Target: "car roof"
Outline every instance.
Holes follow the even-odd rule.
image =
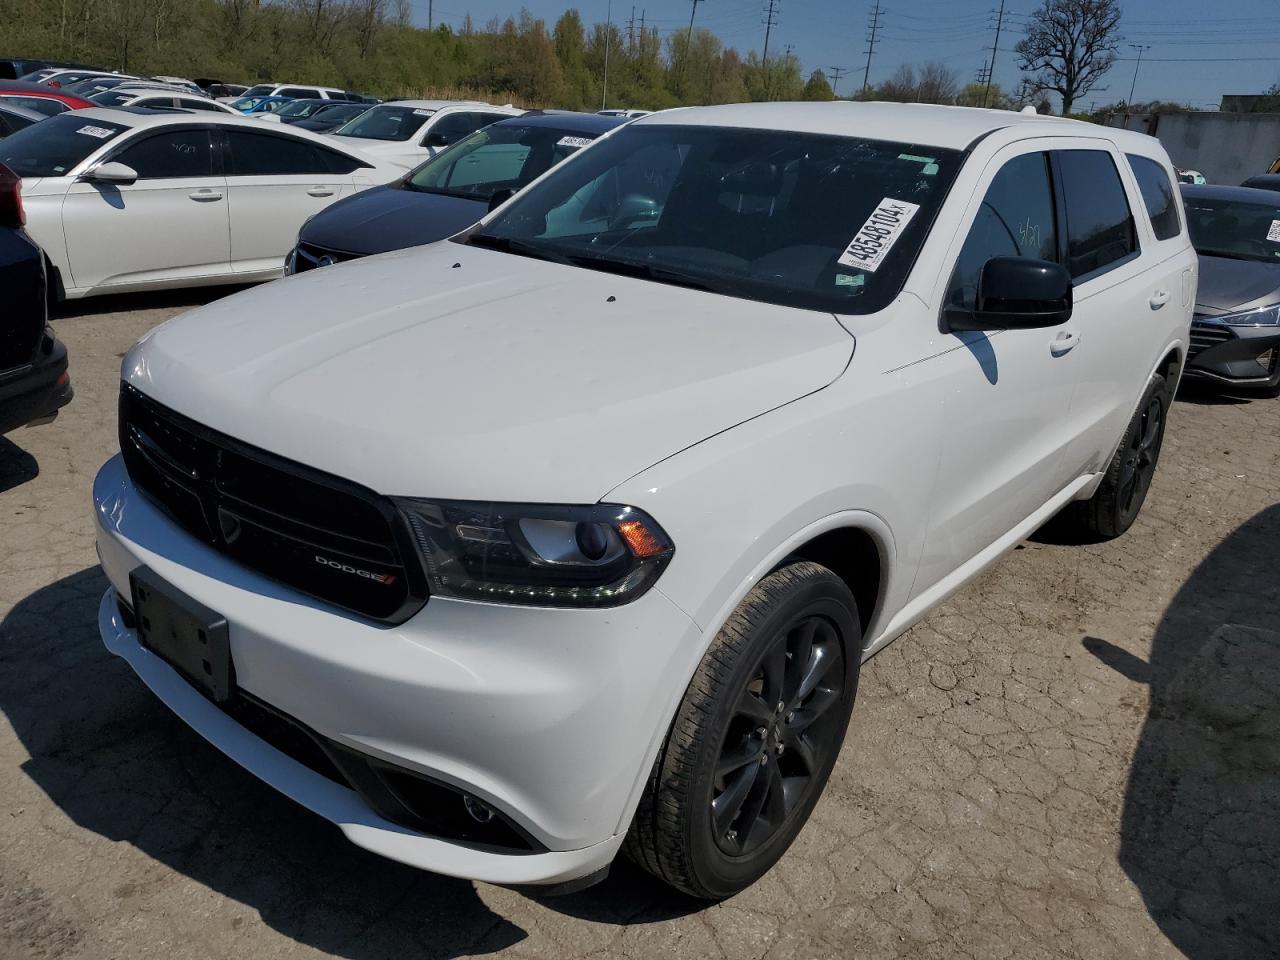
[[[211,123],[229,126],[238,126],[261,132],[276,132],[277,125],[263,123],[250,117],[233,113],[191,110],[179,108],[160,110],[127,106],[117,107],[97,106],[76,111],[76,117],[120,124],[136,129],[196,121],[202,124]]]
[[[1274,206],[1280,201],[1275,190],[1251,187],[1214,184],[1180,184],[1183,195],[1192,198],[1200,198],[1216,200],[1234,200],[1242,202],[1259,202]]]
[[[496,126],[514,125],[556,128],[571,133],[599,135],[626,123],[626,118],[565,111],[561,112],[533,113],[517,116],[497,122]]]
[[[1063,118],[1001,110],[908,103],[834,101],[830,102],[772,102],[669,109],[630,121],[640,126],[680,124],[735,127],[835,135],[918,144],[963,150],[988,134],[1010,127],[1025,127],[1028,135],[1100,136],[1118,143],[1153,144],[1155,139],[1129,131]]]
[[[433,100],[411,99],[397,99],[373,106],[390,106],[437,110],[455,106],[494,106],[481,101],[469,100]]]
[[[10,80],[0,80],[0,91],[17,94],[41,96],[53,99],[70,99],[85,100],[79,94],[71,94],[60,88],[54,88],[43,84],[26,81]]]
[[[1258,174],[1247,178],[1246,184],[1263,184],[1280,186],[1280,174]]]
[[[200,100],[207,99],[188,90],[173,86],[135,87],[131,86],[124,89],[117,88],[103,93],[115,93],[139,97],[152,96],[184,96],[188,98]]]

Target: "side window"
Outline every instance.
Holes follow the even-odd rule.
[[[140,180],[209,177],[212,173],[212,151],[209,131],[205,130],[169,130],[128,143],[119,153],[109,158],[135,169]]]
[[[1174,190],[1168,174],[1162,165],[1149,158],[1129,153],[1127,157],[1135,175],[1157,239],[1164,240],[1179,236],[1180,224]]]
[[[975,308],[979,281],[983,265],[992,257],[1011,256],[1058,261],[1054,205],[1047,155],[1042,152],[1019,156],[1009,161],[999,170],[986,193],[958,258],[946,299],[947,306],[971,310]]]
[[[336,174],[351,174],[357,169],[371,166],[347,155],[321,147],[316,147],[318,151],[326,162],[329,172]]]
[[[454,144],[477,130],[483,125],[480,114],[460,112],[443,116],[430,126],[426,136],[435,136],[442,137],[446,145]]]
[[[201,111],[223,113],[213,103],[201,99],[193,98],[177,98],[177,105],[185,109],[189,109]]]
[[[333,172],[321,149],[305,142],[288,137],[227,128],[226,133],[230,154],[228,174],[234,176],[325,174]]]
[[[1054,152],[1065,201],[1065,222],[1068,244],[1068,269],[1073,279],[1089,276],[1103,270],[1113,268],[1138,253],[1133,219],[1119,174],[1111,155],[1105,151],[1083,150],[1064,150]]]

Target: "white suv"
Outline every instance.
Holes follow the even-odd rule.
[[[838,756],[863,661],[1064,507],[1087,534],[1114,537],[1131,525],[1147,493],[1186,349],[1197,272],[1168,158],[1149,137],[1066,120],[945,107],[837,103],[745,105],[669,111],[625,125],[551,171],[455,240],[336,265],[214,303],[151,332],[124,359],[120,415],[121,455],[106,463],[94,484],[100,555],[112,586],[100,608],[102,638],[174,710],[224,752],[373,851],[438,872],[506,884],[575,885],[600,877],[623,846],[650,871],[695,896],[722,898],[755,881],[781,856],[806,821]]]

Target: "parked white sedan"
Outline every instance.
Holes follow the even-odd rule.
[[[362,152],[405,168],[415,167],[438,152],[490,124],[526,112],[510,105],[493,106],[477,101],[401,100],[374,106],[335,131],[329,137]]]
[[[123,84],[115,88],[89,96],[90,101],[105,107],[124,107],[158,109],[177,108],[238,116],[243,115],[225,104],[219,103],[203,95],[190,94],[176,88],[150,87],[136,87]]]
[[[101,108],[82,110],[52,118],[0,141],[0,161],[21,176],[28,230],[48,256],[52,284],[68,298],[145,289],[261,281],[279,277],[302,222],[335,200],[394,178],[401,170],[304,131],[267,127],[243,117],[211,113]]]

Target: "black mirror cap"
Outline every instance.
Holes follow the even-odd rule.
[[[514,190],[507,188],[495,190],[491,195],[488,204],[488,210],[491,212],[504,203],[514,195]]]
[[[944,312],[944,320],[949,331],[976,330],[1030,329],[1054,327],[1069,320],[1072,312],[1072,282],[1069,273],[1061,264],[1033,258],[1017,257],[994,257],[985,262],[980,276],[976,309],[972,311],[948,307]]]
[[[448,137],[444,134],[432,132],[427,135],[425,144],[426,146],[436,148],[448,146],[450,142]]]

